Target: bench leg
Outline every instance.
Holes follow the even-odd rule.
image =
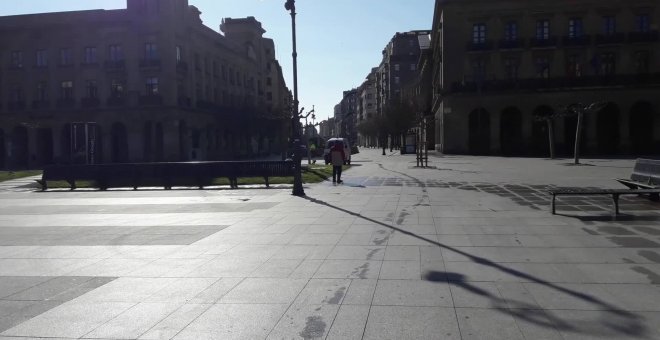
[[[555,209],[555,203],[556,195],[553,194],[552,196],[551,207],[551,211],[554,216],[556,209],[555,211],[556,207]]]
[[[615,214],[615,215],[619,215],[619,194],[615,194],[617,193],[613,194],[612,195],[612,199],[614,204]]]

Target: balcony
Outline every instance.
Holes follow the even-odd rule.
[[[25,101],[21,100],[17,100],[19,101],[9,101],[8,104],[8,110],[11,111],[21,111],[25,109],[26,108],[26,104]]]
[[[183,107],[191,107],[192,105],[191,98],[186,96],[179,96],[177,100],[177,102],[178,106]]]
[[[109,71],[121,71],[125,70],[126,66],[125,64],[125,60],[109,60],[104,62],[104,68]]]
[[[591,36],[589,35],[582,35],[578,36],[563,36],[562,41],[563,45],[568,47],[575,46],[586,46],[591,44]]]
[[[649,31],[647,32],[632,32],[628,33],[628,38],[629,42],[633,43],[644,42],[644,43],[649,42],[658,42],[659,40],[659,32],[657,31]]]
[[[501,49],[517,49],[524,48],[524,41],[521,39],[512,39],[506,40],[508,39],[503,39],[498,42],[498,48]]]
[[[642,86],[656,86],[660,85],[660,73],[652,73],[650,74],[610,75],[596,76],[574,77],[565,77],[542,79],[535,78],[529,79],[499,80],[484,81],[480,83],[474,82],[468,82],[462,83],[456,82],[452,84],[450,92],[455,93],[497,92],[516,91],[528,91],[551,90],[563,89],[567,90],[575,88],[596,87],[614,87],[629,86],[633,87]]]
[[[615,33],[611,34],[600,34],[596,35],[596,44],[599,45],[620,44],[624,43],[626,39],[626,37],[624,33]]]
[[[471,41],[467,43],[466,49],[469,51],[488,51],[493,49],[493,44],[491,41],[477,42]]]
[[[100,101],[98,98],[92,97],[86,97],[81,99],[81,106],[85,108],[92,108],[97,107],[100,105]]]
[[[34,100],[32,103],[32,109],[48,109],[50,106],[50,102],[45,100]]]
[[[114,97],[109,97],[106,102],[106,105],[110,107],[117,107],[124,106],[126,103],[126,101],[124,97],[120,96],[112,96]]]
[[[176,66],[177,71],[180,72],[184,72],[184,73],[188,71],[188,65],[186,62],[182,61],[177,61]]]
[[[75,99],[73,98],[59,98],[56,103],[56,107],[61,109],[64,108],[71,108],[75,107]]]
[[[208,101],[199,100],[196,102],[196,106],[198,109],[207,110],[214,110],[218,107],[213,103]]]
[[[163,101],[161,95],[148,95],[144,96],[140,96],[138,102],[139,106],[157,106],[162,105]]]
[[[557,45],[557,37],[551,36],[546,39],[532,38],[530,40],[530,47],[533,48],[549,48],[556,47]]]
[[[159,69],[161,66],[161,60],[159,59],[144,59],[139,61],[139,67],[142,69]]]

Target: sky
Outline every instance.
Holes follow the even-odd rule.
[[[296,13],[298,65],[298,83],[300,107],[304,107],[306,113],[314,105],[317,122],[332,116],[334,107],[342,98],[342,91],[359,86],[364,80],[372,67],[378,66],[382,58],[381,52],[395,33],[413,30],[431,30],[435,0],[296,0]],[[253,16],[262,23],[263,28],[267,31],[264,36],[275,40],[276,56],[282,66],[287,86],[293,91],[291,17],[284,7],[285,0],[189,0],[189,4],[197,7],[202,13],[202,19],[205,25],[218,32],[222,18],[229,17],[235,18]],[[8,15],[92,9],[117,9],[126,7],[126,0],[30,0],[20,1],[0,0],[0,15]]]

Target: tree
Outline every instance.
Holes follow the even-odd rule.
[[[577,115],[576,134],[575,144],[574,149],[574,164],[579,164],[579,160],[580,156],[579,152],[580,150],[580,144],[582,132],[583,118],[584,114],[590,114],[599,112],[608,104],[605,102],[595,102],[587,105],[582,103],[575,103],[570,105],[565,108],[564,112],[568,115]]]
[[[551,109],[548,108],[548,110],[543,110],[535,114],[534,119],[537,121],[541,121],[546,123],[548,132],[550,158],[553,159],[555,158],[555,150],[554,145],[555,147],[554,134],[554,126],[553,121],[558,116],[554,114]]]

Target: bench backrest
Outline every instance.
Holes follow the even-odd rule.
[[[632,173],[630,177],[632,181],[640,182],[645,184],[656,185],[660,185],[660,160],[647,159],[643,159],[639,158],[636,162]]]

